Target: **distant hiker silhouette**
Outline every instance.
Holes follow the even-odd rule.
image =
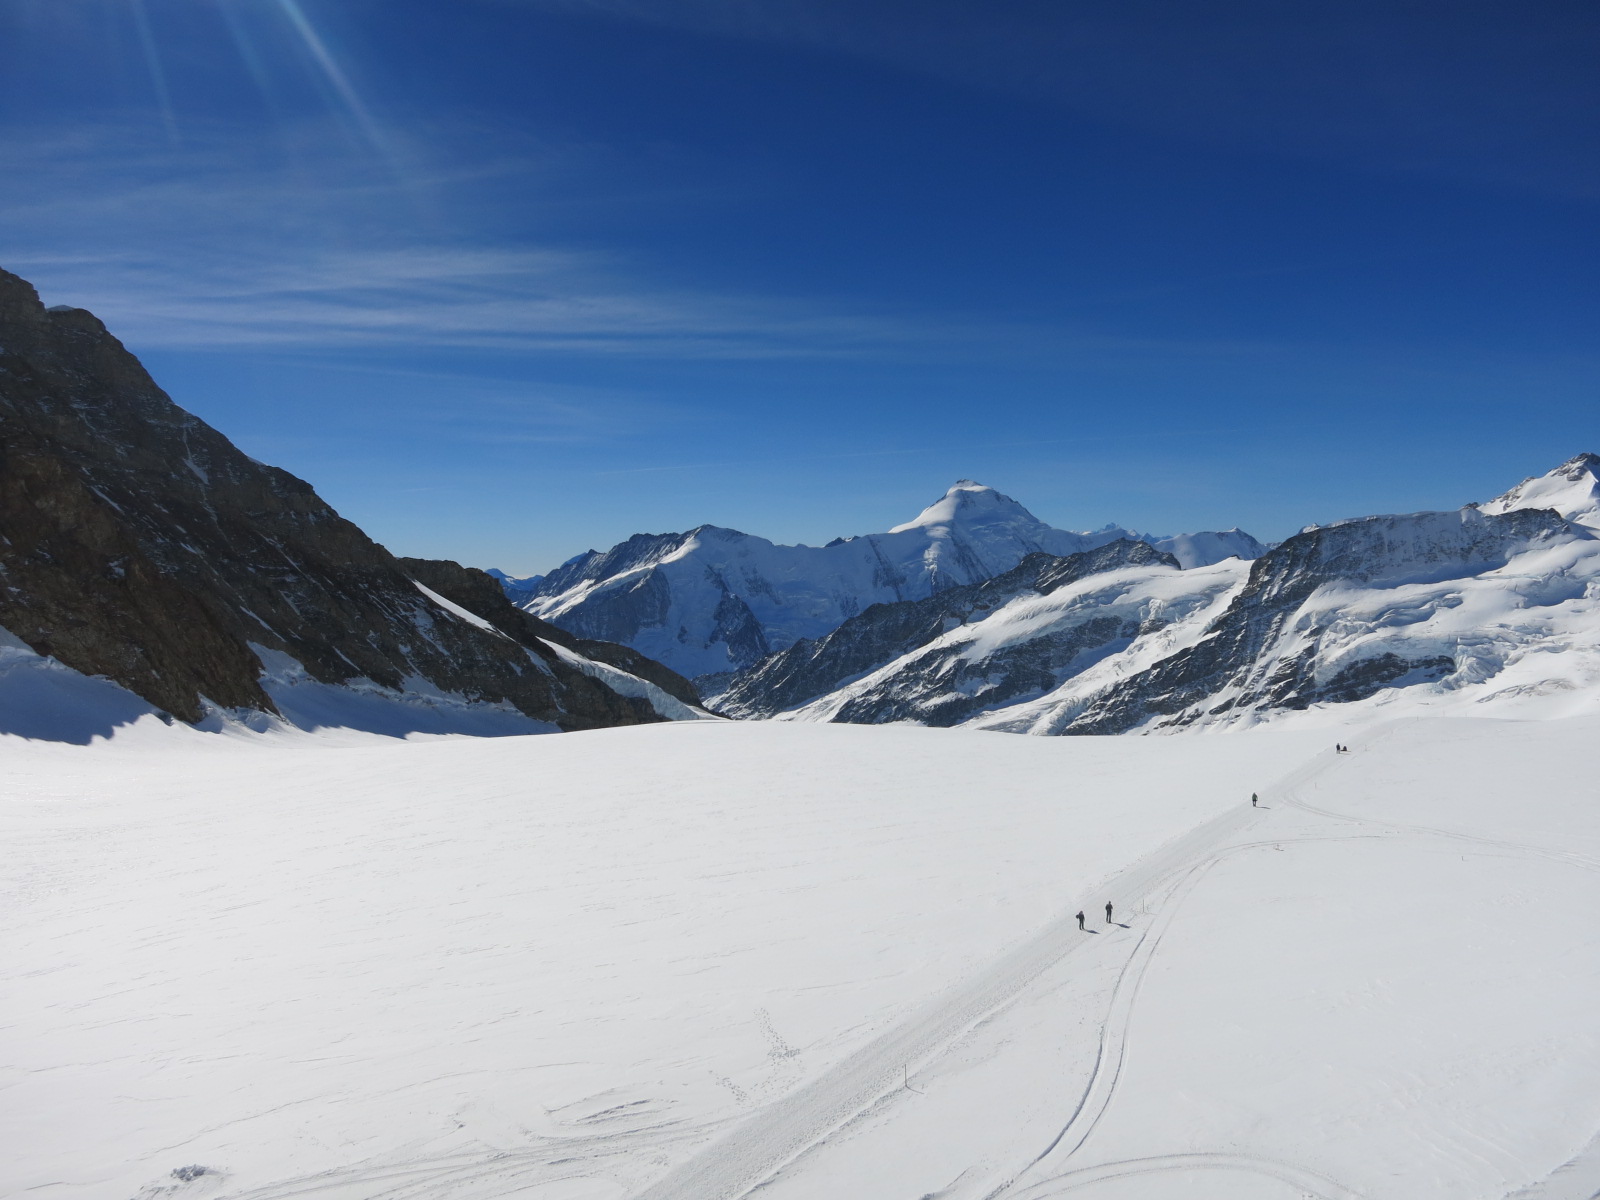
[[[1258,794],[1252,793],[1251,799],[1251,803],[1253,807],[1258,807]]]
[[[1112,923],[1113,905],[1110,901],[1105,904],[1105,912],[1107,923]]]
[[[1080,910],[1076,915],[1078,926],[1081,931],[1085,929],[1085,914]]]

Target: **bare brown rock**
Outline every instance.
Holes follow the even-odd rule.
[[[184,721],[199,720],[206,700],[223,707],[274,711],[251,642],[293,656],[320,682],[338,684],[362,678],[399,691],[411,677],[483,702],[508,702],[528,716],[571,730],[660,720],[648,702],[622,696],[558,658],[488,577],[495,605],[471,577],[449,585],[475,591],[470,608],[503,632],[482,631],[427,600],[411,580],[422,568],[408,568],[324,503],[305,481],[247,457],[208,424],[176,406],[101,322],[83,309],[45,309],[29,283],[0,270],[0,624],[35,649],[87,674],[107,677]],[[453,577],[466,568],[436,563],[433,578]]]

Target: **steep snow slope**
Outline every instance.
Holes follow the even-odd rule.
[[[1015,568],[982,583],[953,588],[921,600],[873,606],[820,639],[800,641],[735,676],[728,690],[714,699],[719,711],[742,717],[774,715],[825,696],[842,702],[828,705],[830,713],[851,710],[843,719],[875,722],[912,718],[935,724],[954,724],[976,709],[1014,701],[1054,686],[1076,661],[1112,652],[1106,648],[1135,636],[1138,622],[1129,627],[1125,615],[1094,614],[1044,641],[1038,633],[1021,640],[1028,648],[1010,660],[985,663],[983,678],[957,678],[951,673],[962,669],[946,661],[935,671],[932,664],[944,651],[930,648],[971,641],[961,630],[979,627],[992,630],[991,615],[1016,600],[1050,595],[1093,576],[1147,566],[1177,572],[1177,561],[1142,542],[1123,539],[1098,549],[1060,558],[1042,554],[1031,555]],[[874,691],[870,682],[854,688],[851,681],[881,678],[925,679],[937,674],[938,684]],[[921,707],[920,697],[932,698],[934,708]],[[918,664],[902,677],[903,665]]]
[[[588,551],[539,580],[526,610],[582,636],[622,642],[692,678],[740,669],[803,638],[819,638],[871,604],[923,598],[947,588],[980,582],[1012,568],[1031,552],[1065,556],[1137,535],[1113,526],[1086,534],[1055,529],[993,489],[964,479],[912,520],[883,534],[836,540],[824,547],[784,546],[733,530],[706,525],[686,534],[638,535],[604,553]],[[1212,553],[1246,553],[1255,540],[1237,532],[1172,539],[1176,549],[1196,562]]]
[[[1600,904],[1600,816],[1589,787],[1597,723],[1409,722],[1387,733],[1235,734],[1154,739],[1020,739],[949,730],[728,723],[661,725],[542,738],[396,744],[290,736],[216,738],[150,723],[89,749],[0,740],[6,1062],[0,1081],[0,1192],[64,1200],[288,1200],[289,1196],[702,1200],[836,1196],[1063,1197],[1463,1200],[1592,1195],[1600,1159],[1584,1152],[1600,1125],[1600,950],[1580,920]]]
[[[789,719],[874,723],[904,720],[933,725],[986,724],[985,713],[1027,710],[1040,694],[1054,697],[1063,682],[1093,672],[1096,678],[1119,677],[1195,637],[1216,617],[1244,584],[1247,566],[1236,559],[1186,572],[1160,563],[1099,573],[1043,595],[1023,594],[981,619],[959,627],[826,696],[781,715]]]
[[[1600,455],[1584,452],[1542,476],[1531,477],[1502,495],[1480,506],[1485,513],[1500,513],[1521,509],[1545,508],[1554,510],[1570,520],[1600,529]]]
[[[1421,704],[1471,709],[1485,703],[1514,716],[1530,698],[1547,705],[1553,695],[1566,711],[1583,711],[1600,701],[1600,539],[1544,508],[1487,514],[1469,507],[1458,512],[1370,518],[1303,532],[1253,564],[1245,587],[1196,641],[1148,668],[1086,696],[1081,682],[1067,685],[1075,694],[1049,697],[1033,709],[983,723],[1025,722],[1031,732],[1112,732],[1179,725],[1253,723],[1278,711],[1363,702],[1397,713]]]

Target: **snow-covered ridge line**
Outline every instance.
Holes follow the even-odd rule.
[[[510,640],[509,636],[482,617],[449,600],[414,579],[413,583],[421,594],[441,608],[472,626],[498,637]]]
[[[557,643],[545,640],[545,645],[560,659],[584,673],[602,681],[619,694],[646,700],[663,719],[678,721],[715,720],[712,714],[700,708],[686,704],[672,696],[656,685],[611,665],[594,661]],[[529,651],[530,656],[536,663],[538,658]]]
[[[913,519],[884,533],[837,539],[822,547],[781,545],[740,531],[707,525],[682,534],[639,534],[605,552],[587,551],[538,580],[501,580],[508,594],[523,599],[524,609],[580,636],[625,643],[688,676],[707,678],[744,668],[803,639],[821,637],[871,605],[924,598],[950,588],[978,583],[1009,571],[1031,553],[1069,556],[1125,539],[1145,540],[1190,568],[1233,556],[1252,557],[1263,551],[1255,539],[1239,530],[1152,538],[1113,525],[1086,533],[1050,527],[1014,500],[985,485],[963,479]]]
[[[1248,564],[1237,559],[1181,572],[1161,563],[1127,564],[1059,588],[1040,586],[1038,575],[989,581],[970,603],[957,588],[938,614],[920,614],[922,601],[876,606],[816,642],[803,642],[739,675],[713,703],[736,715],[863,723],[901,721],[1045,735],[1249,726],[1263,721],[1310,720],[1328,710],[1389,715],[1415,710],[1484,711],[1510,716],[1575,714],[1600,706],[1600,506],[1599,457],[1582,455],[1490,502],[1457,510],[1357,518],[1309,528]]]

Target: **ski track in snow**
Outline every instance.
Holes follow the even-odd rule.
[[[1358,840],[1403,835],[1445,838],[1600,871],[1600,861],[1582,855],[1419,825],[1375,821],[1309,804],[1299,792],[1316,774],[1344,759],[1338,752],[1323,752],[1311,763],[1284,778],[1268,794],[1293,810],[1373,829],[1368,833],[1349,835],[1298,834],[1229,846],[1195,863],[1156,903],[1156,919],[1138,940],[1116,983],[1091,1078],[1083,1097],[1056,1139],[1012,1180],[992,1190],[985,1200],[1048,1200],[1091,1185],[1145,1173],[1199,1169],[1232,1169],[1264,1174],[1293,1185],[1322,1200],[1361,1200],[1358,1191],[1296,1164],[1231,1154],[1177,1154],[1130,1160],[1068,1170],[1015,1190],[1035,1168],[1052,1162],[1064,1163],[1082,1148],[1111,1104],[1127,1052],[1133,1011],[1143,978],[1166,932],[1183,903],[1213,866],[1234,855],[1293,842]],[[1510,1200],[1592,1200],[1600,1194],[1600,1136],[1547,1180],[1516,1193]],[[1371,737],[1369,743],[1388,740],[1417,720],[1392,725]]]
[[[1362,1200],[1360,1192],[1310,1168],[1283,1160],[1220,1152],[1162,1155],[1067,1169],[1038,1180],[1039,1170],[1064,1167],[1086,1144],[1114,1098],[1128,1048],[1133,1015],[1144,976],[1182,904],[1216,864],[1236,855],[1297,842],[1335,842],[1409,836],[1453,840],[1600,871],[1600,861],[1588,856],[1433,827],[1369,819],[1314,806],[1300,796],[1306,784],[1347,756],[1326,750],[1267,788],[1267,795],[1291,810],[1365,828],[1361,834],[1294,832],[1242,842],[1229,840],[1260,824],[1282,823],[1272,807],[1242,809],[1214,818],[1121,873],[1103,892],[1119,909],[1155,918],[1137,938],[1118,976],[1091,1075],[1081,1099],[1054,1140],[1012,1177],[989,1191],[984,1200],[1047,1200],[1096,1184],[1148,1174],[1199,1170],[1245,1172],[1277,1179],[1318,1200]],[[1015,997],[1026,985],[1085,942],[1073,914],[1062,913],[1045,931],[799,1090],[769,1106],[635,1196],[635,1200],[740,1200],[892,1092],[907,1085],[909,1067],[935,1058],[955,1040]],[[1589,1200],[1600,1195],[1600,1140],[1600,1135],[1546,1181],[1519,1192],[1509,1200]],[[1368,745],[1392,738],[1421,719],[1399,722],[1369,736]]]
[[[731,1133],[638,1194],[635,1200],[737,1200],[889,1093],[903,1086],[902,1072],[929,1059],[1019,993],[1030,982],[1085,942],[1074,913],[1064,912],[1041,933],[797,1091],[763,1109]],[[1189,888],[1217,857],[1213,850],[1272,814],[1243,807],[1210,820],[1124,871],[1101,892],[1120,908],[1132,908],[1171,875],[1189,869]],[[1329,756],[1321,755],[1278,782],[1280,790],[1295,786],[1330,764]],[[1113,1072],[1104,1094],[1107,1103],[1116,1079]],[[1089,1112],[1087,1095],[1078,1113]],[[1132,978],[1135,993],[1140,972]]]
[[[930,1059],[1014,997],[1040,974],[1086,943],[1073,910],[1062,914],[1036,936],[801,1088],[755,1113],[705,1149],[635,1195],[638,1200],[734,1200],[747,1194],[889,1093],[903,1087],[906,1070]],[[482,1196],[487,1184],[502,1194],[538,1182],[592,1179],[596,1164],[612,1153],[636,1158],[641,1151],[705,1137],[706,1127],[630,1129],[595,1139],[562,1139],[559,1144],[490,1156],[463,1154],[378,1167],[356,1167],[227,1194],[227,1200],[295,1200],[306,1196],[359,1195],[362,1200],[421,1200],[449,1195],[460,1186]],[[1175,876],[1183,877],[1173,895],[1180,900],[1223,855],[1211,851],[1271,814],[1243,807],[1209,820],[1119,874],[1101,893],[1128,912]],[[1178,904],[1169,903],[1157,924],[1140,937],[1123,975],[1131,984],[1115,1034],[1103,1035],[1099,1064],[1120,1063],[1122,1038],[1142,974]],[[1072,1146],[1079,1146],[1111,1099],[1117,1071],[1097,1068],[1093,1082],[1061,1137],[1088,1116],[1091,1124]],[[1280,780],[1280,787],[1328,765],[1325,755]],[[1314,1176],[1289,1164],[1270,1164],[1272,1170],[1294,1174],[1296,1180]],[[1255,1162],[1235,1154],[1212,1166]],[[1177,1165],[1143,1168],[1126,1164],[1128,1172],[1177,1169]],[[1098,1169],[1084,1184],[1108,1177]],[[1330,1192],[1327,1200],[1343,1200],[1348,1193]]]
[[[1143,1177],[1234,1173],[1286,1185],[1315,1200],[1375,1200],[1390,1193],[1360,1191],[1326,1173],[1324,1163],[1301,1163],[1231,1145],[1133,1157],[1126,1146],[1092,1162],[1095,1133],[1117,1099],[1133,1037],[1141,987],[1177,916],[1217,865],[1232,858],[1297,844],[1389,841],[1470,844],[1502,855],[1535,858],[1586,870],[1600,870],[1600,857],[1527,843],[1325,808],[1305,798],[1321,775],[1424,722],[1417,718],[1370,731],[1350,755],[1324,750],[1262,790],[1263,808],[1242,805],[1210,819],[1136,861],[1097,889],[1097,900],[1110,899],[1135,928],[1109,926],[1104,937],[1084,937],[1072,912],[1064,911],[1043,929],[800,1087],[749,1115],[690,1121],[628,1105],[590,1115],[593,1130],[539,1138],[523,1148],[392,1156],[238,1190],[228,1190],[226,1174],[180,1189],[169,1183],[147,1187],[133,1200],[164,1200],[173,1194],[231,1200],[434,1200],[533,1193],[558,1200],[736,1200],[754,1192],[909,1085],[918,1068],[937,1060],[964,1036],[1020,999],[1039,977],[1083,946],[1115,947],[1120,964],[1094,1033],[1092,1064],[1076,1101],[1063,1107],[1058,1132],[1033,1155],[1023,1155],[984,1186],[984,1200],[1047,1200]],[[1507,1194],[1506,1200],[1589,1200],[1600,1195],[1600,1134],[1543,1180]],[[648,1186],[637,1186],[646,1163],[665,1164],[681,1160]],[[776,1056],[795,1053],[764,1021]]]
[[[1229,1171],[1266,1176],[1296,1187],[1304,1197],[1320,1200],[1359,1200],[1358,1194],[1338,1183],[1295,1164],[1273,1159],[1226,1153],[1186,1153],[1125,1160],[1069,1171],[1015,1194],[1015,1200],[1047,1200],[1084,1187],[1145,1175],[1202,1170]]]

